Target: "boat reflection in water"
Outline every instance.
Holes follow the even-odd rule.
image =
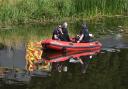
[[[80,64],[80,66],[81,66],[79,70],[81,70],[82,73],[86,73],[87,68],[90,62],[92,62],[95,58],[95,57],[100,51],[100,49],[98,49],[98,50],[86,52],[84,51],[77,51],[79,52],[73,51],[64,53],[58,52],[53,52],[53,54],[50,50],[50,52],[45,52],[42,56],[43,61],[44,61],[48,62],[52,64],[52,70],[50,71],[66,72],[71,71],[69,70],[73,68],[69,66],[72,65],[77,66],[74,64]]]

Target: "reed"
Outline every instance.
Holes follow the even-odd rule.
[[[32,20],[32,21],[36,20],[40,20],[44,21],[54,19],[53,21],[56,20],[61,19],[67,17],[80,17],[87,18],[91,16],[113,15],[128,15],[128,0],[1,0],[0,3],[0,22],[5,23],[26,23]]]

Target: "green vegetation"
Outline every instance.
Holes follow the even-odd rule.
[[[0,43],[4,44],[8,46],[12,46],[12,45],[17,47],[22,44],[31,41],[35,41],[37,42],[43,40],[41,39],[51,38],[53,30],[58,24],[48,23],[50,24],[30,24],[14,26],[6,28],[1,28],[0,31]],[[88,27],[90,32],[95,35],[95,38],[98,38],[103,35],[111,34],[115,34],[123,30],[123,32],[127,32],[128,24],[128,17],[111,17],[102,17],[104,18],[99,18],[90,20],[86,20]],[[84,20],[80,20],[78,21],[74,21],[73,23],[69,23],[69,25],[68,30],[71,37],[73,37],[77,34],[78,34],[81,28],[81,26],[82,22],[86,22]]]
[[[100,16],[109,15],[107,16],[114,15],[128,15],[128,0],[0,0],[0,20],[1,24],[7,24],[5,23],[11,24],[16,23],[21,24],[19,23],[37,22],[54,21],[60,20],[64,18],[64,19],[68,17],[75,18],[87,18],[95,16]]]
[[[26,26],[18,26],[8,29],[0,29],[0,43],[5,44],[7,46],[13,46],[17,47],[23,43],[25,43],[31,41],[40,41],[40,40],[45,38],[47,37],[51,37],[51,34],[49,34],[53,31],[50,31],[54,28],[51,24],[51,27],[49,27],[46,25],[47,26],[43,26],[39,25],[40,26],[34,25],[28,25]]]

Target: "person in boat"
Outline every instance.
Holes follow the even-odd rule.
[[[56,28],[55,29],[53,32],[53,34],[52,39],[57,40],[61,40],[62,42],[63,38],[62,36],[63,34],[61,25],[60,25]]]
[[[82,26],[82,30],[80,31],[80,35],[77,35],[76,41],[78,42],[76,43],[85,43],[83,42],[87,43],[85,42],[90,42],[90,38],[94,36],[91,34],[90,35],[87,27],[86,24],[83,24]]]
[[[57,40],[66,41],[70,41],[70,40],[67,28],[68,25],[67,22],[62,23],[64,24],[58,26],[53,32],[53,34],[52,39]]]
[[[70,41],[70,40],[67,27],[68,27],[68,23],[66,22],[65,21],[62,25],[62,33],[63,31],[62,40],[65,41]]]

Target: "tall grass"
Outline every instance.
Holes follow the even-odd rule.
[[[85,17],[101,15],[128,15],[128,0],[0,0],[0,22],[15,23],[25,23],[31,20],[44,20],[42,21],[53,19],[59,19],[65,17]]]

